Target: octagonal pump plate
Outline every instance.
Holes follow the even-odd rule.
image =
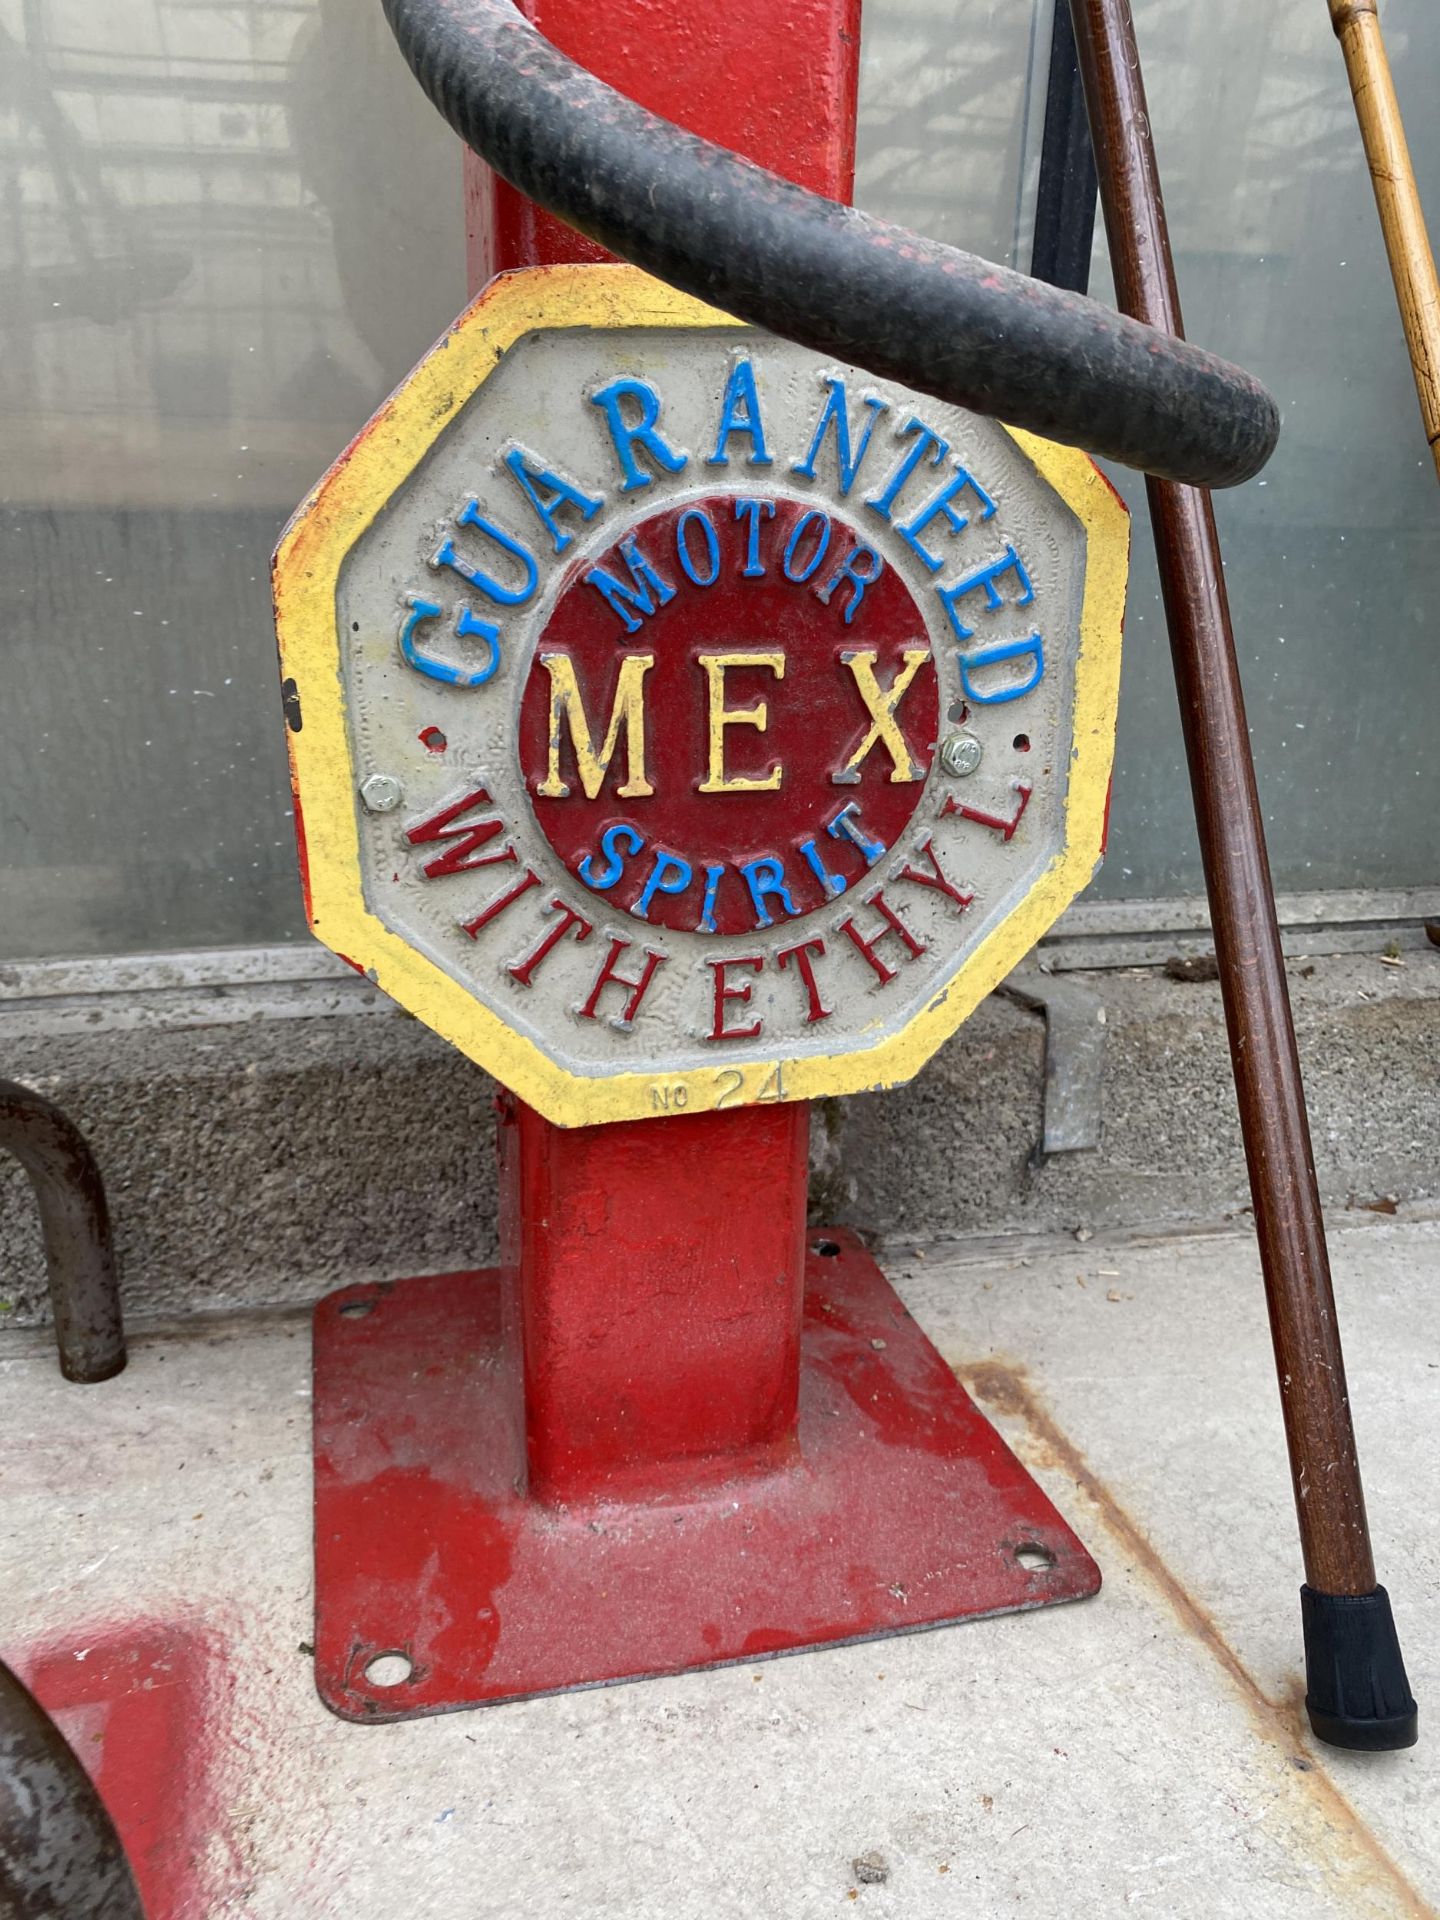
[[[905,1081],[1037,940],[1091,876],[1102,852],[1129,538],[1125,508],[1089,459],[751,330],[625,266],[528,270],[496,280],[386,404],[294,517],[275,559],[275,593],[301,854],[311,926],[321,939],[556,1123],[570,1125],[852,1092]]]

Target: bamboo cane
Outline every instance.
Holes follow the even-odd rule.
[[[1331,21],[1343,52],[1415,380],[1425,434],[1440,478],[1440,287],[1379,21],[1376,0],[1328,0]]]
[[[1338,1745],[1382,1749],[1410,1745],[1416,1739],[1416,1718],[1385,1590],[1376,1584],[1299,1065],[1216,527],[1209,491],[1151,478],[1147,487],[1211,910],[1307,1579],[1302,1594],[1310,1719],[1318,1736]],[[1125,313],[1181,335],[1180,306],[1129,0],[1070,0],[1119,306]]]

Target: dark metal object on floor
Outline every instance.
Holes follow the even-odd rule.
[[[1037,1165],[1053,1154],[1096,1149],[1101,1142],[1106,1031],[1106,1012],[1101,995],[1075,981],[1052,976],[1030,962],[1010,974],[998,990],[1021,1007],[1043,1014],[1046,1024],[1042,1134],[1034,1159]]]
[[[508,0],[383,0],[398,43],[426,92],[460,137],[519,191],[603,245],[684,291],[781,335],[959,405],[1146,470],[1211,485],[1234,485],[1260,470],[1279,436],[1276,403],[1251,374],[1117,314],[1111,309],[886,223],[805,190],[644,110],[575,65],[537,33]]]
[[[1345,1379],[1321,1208],[1215,519],[1208,493],[1150,477],[1147,492],[1173,655],[1272,1330],[1309,1593],[1322,1599],[1371,1600],[1378,1593]],[[1182,319],[1129,0],[1071,0],[1119,304],[1129,313],[1179,335]],[[1415,1739],[1415,1716],[1404,1679],[1387,1604],[1353,1609],[1345,1640],[1346,1681],[1340,1701],[1310,1662],[1311,1723],[1319,1737],[1339,1744],[1400,1747]]]
[[[98,1793],[52,1719],[8,1668],[0,1663],[0,1916],[13,1920],[144,1920],[143,1910],[123,1848]]]
[[[79,1129],[54,1102],[18,1083],[0,1079],[0,1147],[18,1159],[28,1175],[39,1207],[55,1332],[62,1374],[72,1382],[92,1384],[111,1378],[125,1368],[126,1356],[116,1263],[103,1182],[94,1155]]]

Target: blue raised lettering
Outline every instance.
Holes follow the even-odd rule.
[[[691,508],[681,515],[676,528],[677,557],[688,579],[697,586],[706,587],[713,585],[718,577],[720,566],[720,553],[717,532],[705,508]],[[695,566],[689,547],[688,535],[690,527],[698,526],[702,531],[707,551],[709,571],[703,578]]]
[[[844,877],[830,872],[825,865],[814,838],[810,837],[800,844],[799,851],[819,883],[824,894],[828,897],[837,896],[847,890],[848,882]]]
[[[624,870],[625,855],[618,851],[622,841],[628,841],[628,854],[638,854],[645,845],[645,838],[632,825],[621,823],[607,827],[601,835],[600,850],[607,862],[604,872],[597,875],[594,869],[594,855],[585,855],[576,868],[578,876],[584,884],[596,891],[607,891],[616,884]]]
[[[583,521],[588,523],[604,504],[603,496],[589,495],[563,474],[545,467],[539,457],[517,445],[505,455],[504,462],[551,537],[556,555],[562,553],[573,541],[573,535],[556,521],[553,510],[566,503],[578,510]],[[543,496],[540,488],[549,489]]]
[[[638,379],[622,378],[614,381],[591,396],[592,403],[602,408],[623,477],[622,491],[631,491],[652,485],[654,476],[638,467],[634,450],[637,442],[660,469],[670,473],[680,472],[687,463],[688,455],[669,446],[655,428],[662,402],[654,387]],[[620,404],[625,398],[639,402],[640,417],[632,423],[625,420]]]
[[[1017,699],[1031,691],[1040,681],[1044,672],[1043,641],[1037,632],[1025,639],[1001,643],[970,653],[957,653],[963,691],[969,699],[979,704],[998,704]],[[977,688],[970,676],[975,670],[1008,660],[1028,656],[1034,657],[1035,665],[1030,677],[1021,684],[1009,686],[987,693]]]
[[[749,358],[740,358],[733,367],[724,394],[714,450],[705,463],[711,466],[729,465],[728,440],[736,433],[748,435],[752,445],[746,463],[752,466],[767,466],[772,464],[766,445],[753,367]]]
[[[766,855],[743,864],[739,870],[747,885],[756,917],[757,929],[773,925],[773,918],[766,905],[767,899],[778,899],[786,915],[794,917],[799,913],[790,896],[782,862],[778,857]]]
[[[680,856],[657,846],[654,850],[652,869],[639,898],[631,910],[637,917],[648,920],[650,907],[656,894],[676,895],[683,892],[690,884],[693,871],[691,865]]]
[[[816,589],[817,596],[826,606],[843,581],[849,581],[852,589],[844,614],[844,624],[849,625],[852,621],[868,586],[875,583],[884,571],[884,561],[875,549],[863,544],[856,546],[830,580],[823,586]],[[862,562],[868,560],[871,564],[868,569],[862,571]]]
[[[538,583],[538,570],[535,558],[525,546],[479,512],[478,501],[472,499],[456,517],[458,524],[474,527],[486,534],[520,563],[525,572],[525,583],[517,589],[506,588],[492,576],[472,566],[459,556],[451,539],[447,538],[431,559],[431,567],[449,567],[475,588],[497,603],[504,605],[522,605],[532,596]]]
[[[1034,600],[1034,590],[1028,574],[1013,545],[1008,545],[1003,556],[976,569],[950,586],[936,588],[956,635],[964,641],[973,637],[974,629],[965,625],[956,612],[956,602],[965,595],[983,588],[986,596],[986,611],[998,612],[1007,602],[994,583],[1008,572],[1014,572],[1021,589],[1017,597],[1008,603],[1016,608],[1026,606]]]
[[[897,526],[896,531],[931,573],[938,572],[943,562],[924,546],[919,537],[937,517],[942,515],[952,530],[958,534],[970,524],[971,516],[965,512],[956,512],[950,503],[957,494],[969,488],[981,504],[980,521],[989,520],[996,512],[996,503],[963,466],[957,466],[956,472],[934,496],[924,504],[910,520]]]
[[[815,463],[828,429],[834,427],[840,496],[846,496],[866,455],[877,417],[888,410],[888,403],[871,394],[862,397],[870,416],[865,420],[853,458],[847,391],[843,377],[825,376],[829,392],[818,421],[809,451],[804,460],[793,465],[791,472],[812,480],[816,477]]]
[[[773,519],[776,509],[774,500],[742,497],[735,500],[735,516],[737,520],[748,515],[749,523],[747,537],[746,562],[742,570],[742,577],[751,578],[764,577],[766,569],[759,556],[760,517]]]
[[[461,639],[481,638],[489,648],[489,655],[486,665],[469,676],[463,684],[480,685],[489,681],[498,669],[501,657],[498,626],[473,613],[471,609],[462,607],[458,614],[455,628],[456,636]]]
[[[708,864],[705,870],[705,890],[701,916],[697,930],[705,932],[714,932],[716,928],[714,909],[719,882],[725,871],[724,865]]]
[[[838,840],[844,839],[859,850],[870,867],[888,850],[886,844],[867,833],[858,820],[859,803],[852,801],[842,808],[826,825],[827,833]]]
[[[898,438],[913,433],[918,437],[886,482],[881,492],[866,499],[866,506],[888,520],[897,497],[912,473],[927,455],[930,466],[938,466],[949,451],[949,443],[917,416],[913,416],[900,431]]]
[[[617,551],[629,570],[631,583],[628,587],[606,568],[596,565],[583,576],[585,583],[595,587],[623,622],[627,631],[632,633],[640,630],[641,620],[635,617],[637,613],[648,617],[675,597],[676,589],[659,575],[649,560],[640,550],[634,536],[629,536],[620,542]]]
[[[488,644],[489,656],[484,666],[469,672],[419,652],[414,635],[420,623],[441,616],[443,609],[439,604],[411,595],[409,601],[411,611],[402,628],[399,644],[403,657],[412,668],[439,683],[462,688],[478,687],[487,683],[494,675],[500,665],[499,628],[462,608],[457,620],[456,631],[459,638],[479,637]]]
[[[807,581],[821,564],[829,544],[831,533],[831,523],[829,517],[818,510],[809,510],[795,523],[783,552],[782,565],[786,578],[797,584]],[[812,522],[820,522],[820,533],[815,550],[800,572],[792,570],[792,562],[802,535]]]

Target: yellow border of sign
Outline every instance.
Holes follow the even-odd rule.
[[[342,561],[455,412],[469,400],[511,346],[532,329],[738,326],[742,324],[624,265],[527,269],[493,281],[385,404],[297,510],[277,549],[272,576],[282,673],[296,684],[303,727],[287,735],[310,926],[317,937],[557,1125],[569,1126],[882,1089],[905,1082],[1022,959],[1090,879],[1101,852],[1112,758],[1129,541],[1128,513],[1086,454],[1010,429],[1024,453],[1081,520],[1089,536],[1064,845],[1024,899],[900,1033],[861,1051],[654,1074],[626,1072],[583,1078],[565,1070],[381,922],[365,905],[335,610]]]

